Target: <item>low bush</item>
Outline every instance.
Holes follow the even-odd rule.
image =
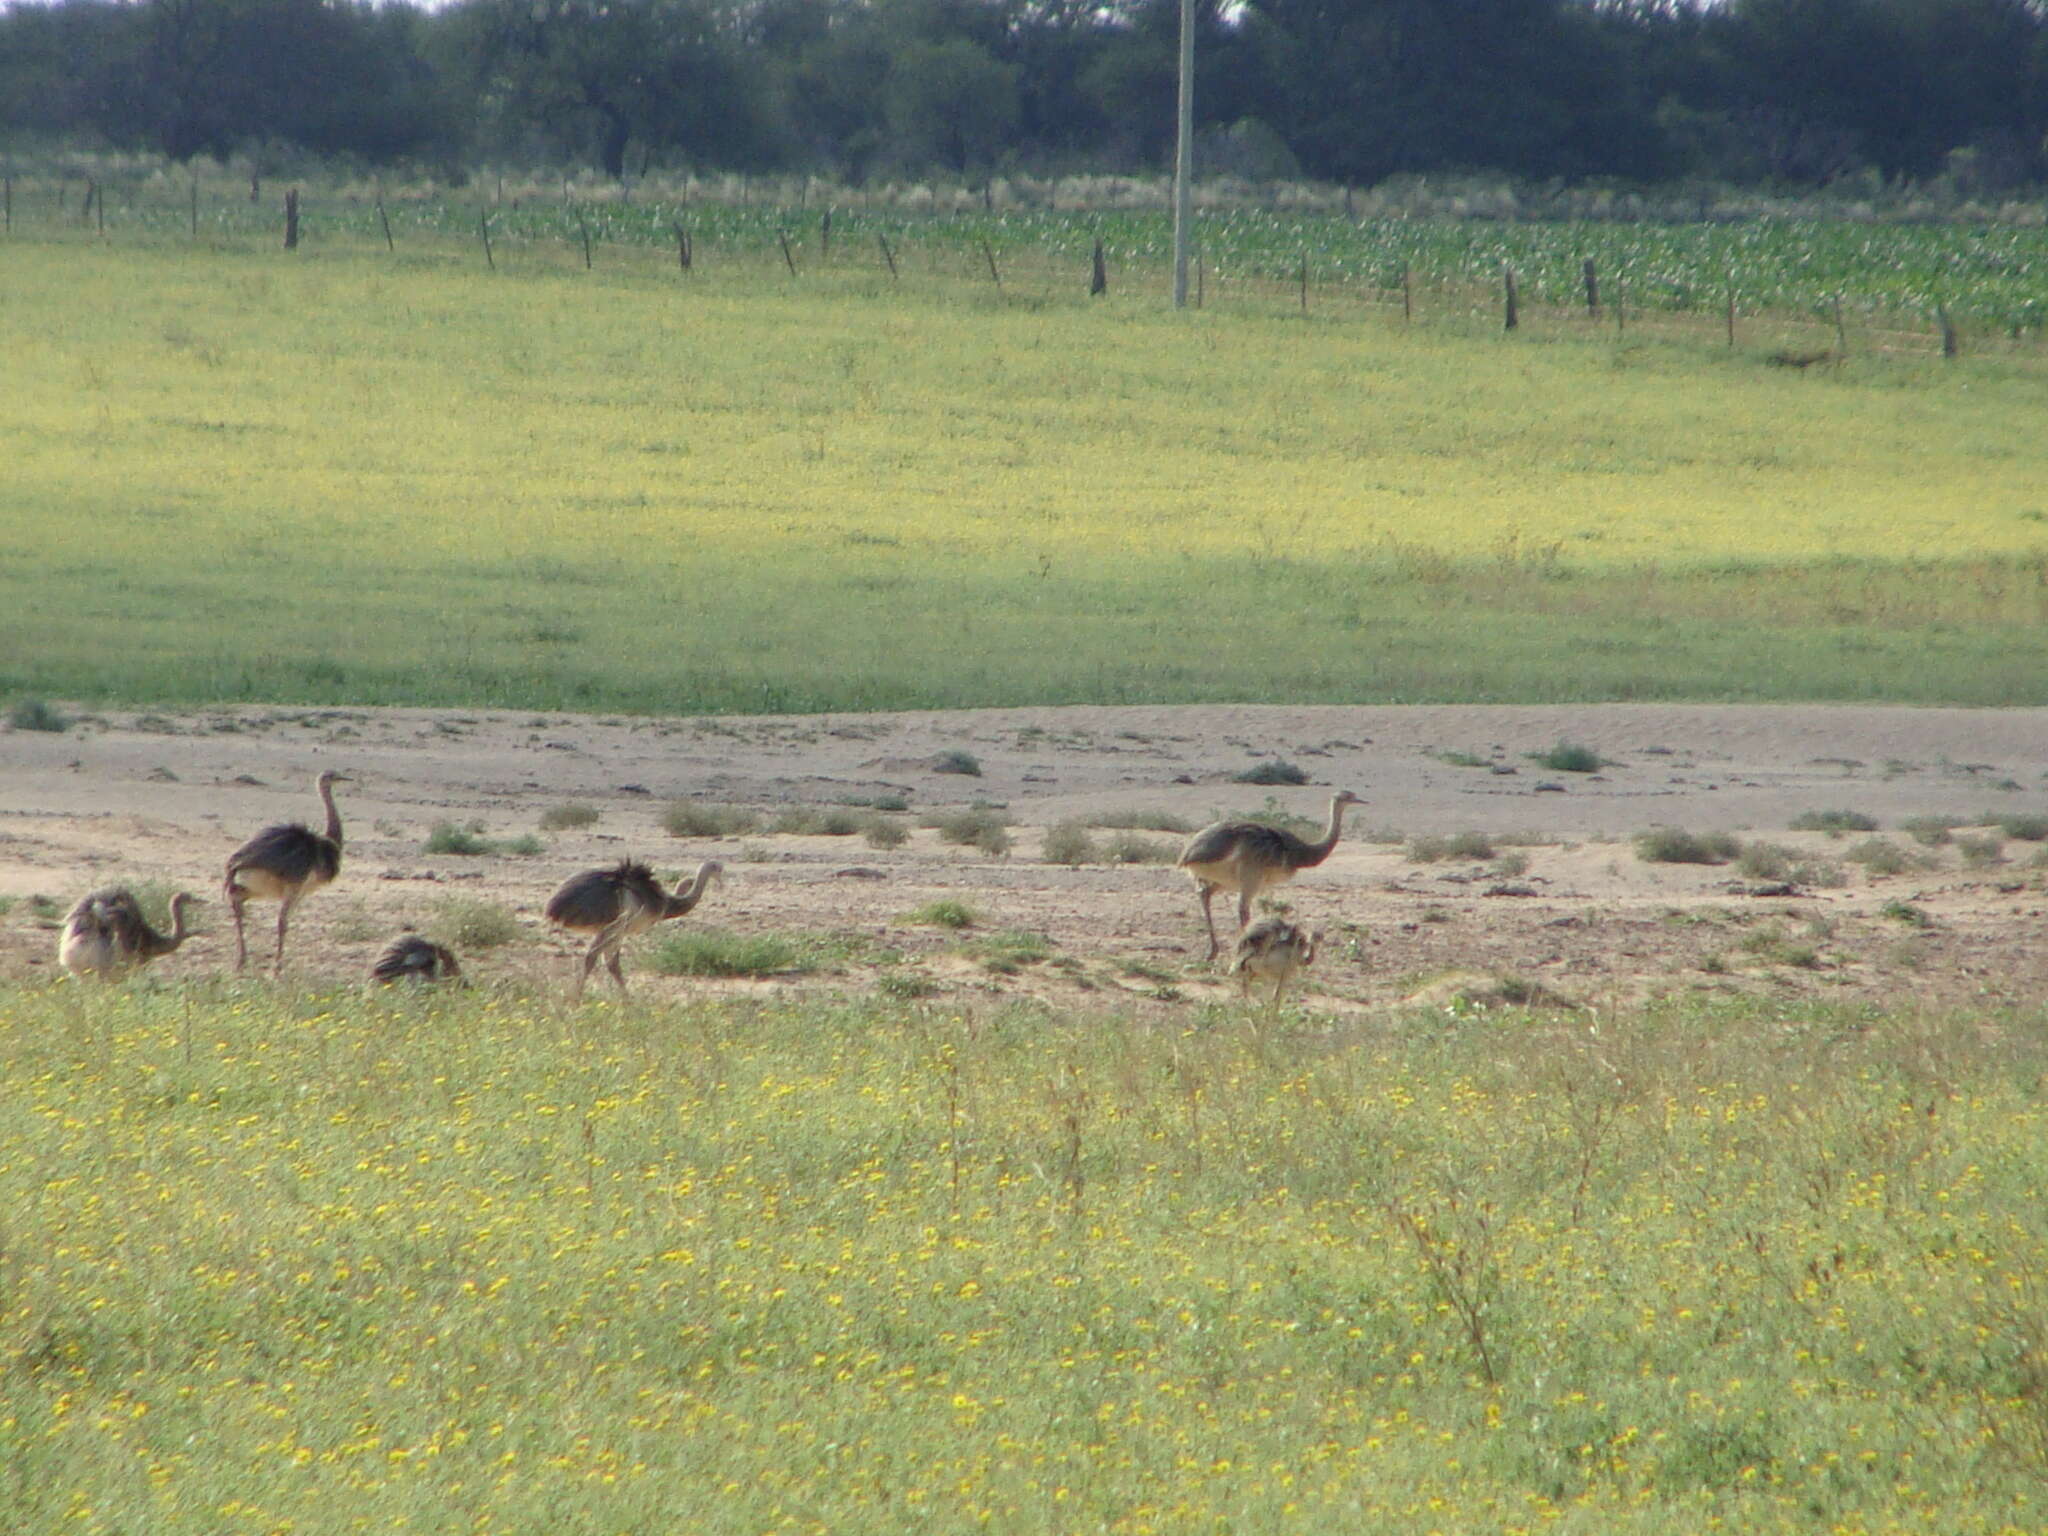
[[[1721,832],[1698,834],[1674,827],[1657,827],[1638,834],[1634,840],[1637,857],[1645,862],[1696,864],[1708,865],[1726,863],[1741,853],[1741,841],[1733,835]]]

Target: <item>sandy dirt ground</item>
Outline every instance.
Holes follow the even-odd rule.
[[[391,936],[437,923],[459,897],[501,905],[517,917],[518,938],[463,957],[474,979],[565,994],[581,943],[541,920],[545,897],[568,874],[633,856],[672,876],[716,856],[729,875],[682,925],[796,938],[807,965],[765,978],[710,980],[656,975],[646,962],[655,935],[633,941],[625,963],[637,997],[870,990],[1171,1010],[1236,996],[1235,982],[1208,964],[1191,885],[1170,863],[1065,867],[1042,859],[1044,830],[1068,818],[1166,811],[1193,825],[1267,803],[1322,820],[1335,787],[1361,794],[1334,856],[1273,896],[1327,936],[1306,992],[1311,1007],[1366,1011],[1419,1002],[1457,1009],[1505,996],[1603,1008],[1695,989],[1889,1003],[2033,1003],[2048,979],[2042,844],[2008,837],[1996,859],[1918,843],[1897,829],[1908,816],[1989,819],[2048,811],[2048,710],[1612,705],[1568,707],[1202,707],[1029,709],[821,717],[614,719],[487,711],[243,708],[188,714],[85,711],[68,732],[0,731],[0,978],[54,981],[60,913],[86,889],[122,881],[201,894],[201,934],[150,972],[164,983],[230,969],[234,938],[218,884],[224,856],[263,824],[320,820],[313,778],[338,768],[348,849],[340,879],[298,908],[285,970],[303,984],[355,982]],[[676,838],[662,829],[675,800],[777,808],[907,800],[910,840],[889,850],[849,835]],[[1771,841],[1817,866],[1790,884],[1722,866],[1642,862],[1631,839],[1656,824]],[[1803,812],[1866,813],[1923,866],[1878,877],[1843,856],[1864,839],[1786,830]],[[1003,858],[945,843],[921,818],[977,800],[1000,806],[1015,843]],[[422,845],[446,821],[503,841],[538,832],[543,853],[431,856]],[[1496,839],[1495,858],[1417,862],[1403,840],[1474,831]],[[976,943],[1007,930],[1044,935],[1044,958],[994,965]],[[1562,741],[1585,744],[1610,761],[1597,773],[1551,772],[1531,757]],[[1232,776],[1275,757],[1306,770],[1310,785],[1266,790]],[[908,918],[941,898],[965,902],[978,921],[959,933]],[[539,832],[543,813],[573,804],[599,813],[587,828]],[[274,907],[251,906],[251,952],[267,957]],[[936,771],[942,754],[974,756],[981,776]]]

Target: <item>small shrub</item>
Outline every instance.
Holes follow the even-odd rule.
[[[1781,844],[1766,842],[1753,842],[1742,847],[1736,862],[1738,870],[1746,878],[1758,880],[1782,881],[1791,879],[1799,858],[1796,851]]]
[[[521,936],[521,926],[511,911],[500,904],[472,897],[449,897],[438,902],[425,930],[428,937],[456,951],[491,949],[512,942]]]
[[[771,834],[791,835],[852,836],[862,829],[863,819],[851,809],[799,806],[785,808],[774,816],[767,829]]]
[[[9,709],[8,722],[14,730],[59,733],[67,731],[73,721],[43,699],[28,697],[16,701]]]
[[[982,775],[982,766],[976,755],[961,749],[949,749],[936,755],[931,764],[932,772],[944,774],[952,774],[978,777]]]
[[[1903,848],[1886,838],[1875,837],[1864,840],[1847,850],[1843,857],[1850,862],[1861,864],[1872,876],[1887,876],[1900,874],[1916,866],[1916,861]]]
[[[958,930],[974,926],[978,920],[977,914],[965,903],[952,899],[941,899],[932,902],[905,915],[903,920],[910,923]]]
[[[492,851],[504,854],[522,856],[536,856],[546,852],[546,844],[541,841],[536,834],[527,833],[493,846]]]
[[[2003,837],[1997,833],[1988,833],[1980,836],[1963,836],[1955,840],[1965,867],[1973,869],[1987,868],[2003,862]]]
[[[1108,863],[1130,865],[1171,864],[1178,858],[1178,848],[1162,840],[1143,837],[1132,831],[1119,831],[1108,840],[1104,847],[1104,858]]]
[[[1255,764],[1231,776],[1233,782],[1257,785],[1305,785],[1310,781],[1307,773],[1293,763],[1278,758]]]
[[[877,813],[872,813],[863,819],[861,830],[864,840],[868,846],[878,849],[891,849],[901,846],[908,838],[908,830],[900,820],[894,817]]]
[[[1046,863],[1075,866],[1096,861],[1100,856],[1099,850],[1084,823],[1068,819],[1048,829],[1043,840],[1042,857]]]
[[[1180,834],[1185,834],[1194,830],[1193,824],[1183,817],[1165,810],[1132,808],[1102,812],[1090,817],[1089,824],[1097,828],[1138,830]]]
[[[1863,813],[1839,809],[1808,811],[1795,817],[1789,824],[1791,831],[1821,831],[1833,837],[1849,832],[1873,832],[1880,826],[1876,819]]]
[[[1543,767],[1558,772],[1593,773],[1609,764],[1593,748],[1561,739],[1556,745],[1542,753],[1531,754],[1531,758]]]
[[[1970,824],[1965,819],[1953,816],[1928,815],[1908,818],[1900,822],[1900,829],[1924,846],[1943,846],[1953,841],[1953,828]]]
[[[1501,854],[1494,861],[1491,867],[1491,873],[1497,877],[1506,878],[1518,877],[1527,873],[1531,863],[1528,853],[1517,850]]]
[[[683,929],[666,934],[654,947],[646,963],[660,974],[705,977],[771,976],[809,969],[797,945],[779,935],[737,935],[717,929]]]
[[[1726,863],[1741,853],[1741,841],[1731,834],[1721,832],[1698,834],[1674,827],[1658,827],[1638,834],[1634,840],[1637,856],[1645,862],[1697,864],[1708,865]]]
[[[1000,855],[1008,852],[1011,845],[1009,834],[999,814],[987,808],[971,808],[967,810],[950,813],[937,818],[936,826],[942,840],[950,844],[975,847],[992,855]]]
[[[1901,900],[1891,900],[1881,910],[1881,916],[1914,928],[1926,928],[1931,921],[1923,909]]]
[[[2048,815],[2025,813],[2013,813],[1993,818],[1993,823],[2008,837],[2021,841],[2038,842],[2048,839]]]
[[[662,818],[663,829],[671,835],[681,837],[709,837],[716,838],[742,836],[756,831],[761,823],[758,814],[749,808],[739,806],[707,804],[678,800],[667,805]]]
[[[1636,834],[1636,857],[1646,864],[1725,864],[1743,851],[1743,841],[1729,831],[1687,831],[1681,827],[1652,827]]]
[[[442,822],[433,827],[423,846],[423,852],[430,854],[469,856],[483,856],[493,852],[493,845],[483,834],[483,823],[473,822],[465,826],[459,826],[451,822]]]
[[[1406,857],[1412,862],[1431,863],[1451,859],[1479,861],[1494,858],[1496,850],[1493,843],[1484,833],[1469,831],[1446,836],[1422,835],[1409,841]]]
[[[539,824],[542,831],[560,831],[585,828],[597,824],[601,814],[593,807],[580,804],[568,804],[548,808],[540,815]]]
[[[1491,768],[1491,762],[1489,758],[1458,750],[1443,750],[1430,754],[1439,761],[1451,766],[1471,768]]]

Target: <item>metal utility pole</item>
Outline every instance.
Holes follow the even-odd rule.
[[[1189,254],[1192,234],[1193,102],[1194,0],[1180,0],[1180,28],[1178,74],[1177,132],[1175,172],[1173,305],[1177,309],[1186,307],[1188,296]]]

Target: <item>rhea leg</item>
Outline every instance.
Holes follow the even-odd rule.
[[[237,957],[236,968],[238,972],[245,969],[247,957],[244,917],[245,894],[237,887],[228,886],[227,893],[234,921],[237,941]]]
[[[614,946],[609,956],[608,965],[609,971],[622,996],[628,989],[623,976],[621,955],[622,945]]]
[[[274,974],[281,973],[284,945],[290,911],[296,898],[296,891],[285,896],[280,902],[273,965]]]
[[[1217,887],[1211,882],[1198,882],[1198,893],[1209,941],[1208,960],[1213,961],[1219,952],[1220,944],[1215,931],[1211,903]]]

